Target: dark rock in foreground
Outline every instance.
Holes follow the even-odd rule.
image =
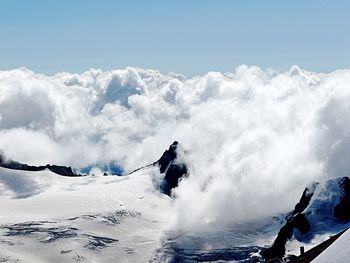
[[[350,181],[349,177],[344,177],[329,180],[323,184],[315,183],[305,189],[299,202],[293,211],[287,215],[285,224],[280,230],[272,246],[261,253],[268,260],[282,258],[285,254],[285,244],[294,236],[298,241],[307,242],[311,241],[316,234],[332,233],[336,233],[348,227],[350,222]]]

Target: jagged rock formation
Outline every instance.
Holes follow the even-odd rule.
[[[165,151],[161,157],[156,163],[159,167],[160,171],[164,176],[160,188],[163,193],[170,196],[172,189],[176,188],[179,182],[183,176],[187,175],[187,168],[186,164],[178,159],[178,147],[179,143],[175,140],[170,146],[168,150]]]
[[[187,166],[184,161],[178,158],[178,148],[179,144],[178,141],[174,141],[169,147],[162,155],[159,160],[155,162],[139,168],[129,173],[129,175],[136,172],[146,168],[154,166],[158,166],[161,174],[164,174],[160,187],[161,192],[167,195],[171,196],[171,191],[178,186],[179,181],[185,176],[187,175],[188,171]]]
[[[169,146],[169,149],[164,152],[160,158],[156,163],[159,165],[160,171],[162,173],[164,173],[168,167],[177,157],[177,151],[178,143],[179,142],[175,141]]]
[[[343,178],[332,179],[322,184],[320,183],[315,183],[305,189],[300,200],[293,211],[286,216],[286,223],[280,230],[272,246],[264,251],[262,253],[265,258],[269,260],[282,258],[285,254],[285,245],[293,236],[300,241],[309,241],[317,234],[328,232],[332,233],[337,232],[347,227],[350,222],[350,177],[341,177]]]
[[[0,154],[0,167],[17,170],[34,171],[41,171],[47,169],[57,174],[64,176],[82,176],[73,172],[71,167],[62,166],[54,165],[50,165],[48,164],[44,166],[34,166],[21,163],[10,159],[6,159],[3,155]]]

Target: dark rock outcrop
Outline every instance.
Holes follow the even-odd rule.
[[[177,187],[180,180],[188,173],[187,166],[184,162],[178,159],[178,149],[179,143],[175,140],[170,146],[168,150],[165,151],[161,157],[156,163],[159,167],[161,174],[165,174],[160,187],[161,191],[165,194],[170,196],[173,189]]]
[[[303,212],[307,207],[308,206],[313,195],[317,186],[320,184],[318,183],[314,183],[310,186],[305,188],[305,189],[302,194],[301,198],[297,204],[296,205],[294,211],[292,211],[291,215],[288,216],[290,217]]]
[[[342,195],[340,201],[334,208],[334,217],[339,220],[342,221],[349,221],[350,219],[350,181],[349,177],[344,177],[342,181],[339,182],[341,186],[342,191]]]
[[[168,167],[177,157],[177,148],[179,143],[176,141],[174,141],[169,147],[169,149],[165,151],[157,162],[156,162],[158,165],[161,173],[164,173]]]
[[[160,191],[165,194],[171,196],[172,189],[176,188],[179,182],[182,178],[188,174],[187,166],[184,161],[178,158],[178,151],[179,143],[175,140],[169,147],[162,155],[159,160],[155,161],[155,162],[139,168],[132,171],[129,175],[146,168],[154,166],[159,166],[160,173],[164,175],[160,187]]]
[[[287,215],[286,219],[287,221],[283,227],[280,230],[272,246],[264,251],[262,253],[264,257],[269,260],[282,258],[285,254],[285,246],[288,240],[292,239],[294,228],[300,229],[302,233],[306,233],[310,230],[310,226],[305,217],[301,213],[306,209],[309,204],[311,199],[318,184],[316,183],[310,186],[305,188],[301,197],[300,201],[296,204],[295,208],[291,213]]]
[[[347,228],[350,222],[350,181],[349,177],[343,177],[329,180],[323,184],[315,183],[305,189],[300,200],[293,211],[286,216],[286,223],[280,230],[272,246],[262,252],[262,254],[266,260],[281,259],[285,254],[285,244],[297,233],[299,238],[309,240],[317,233],[338,232],[339,230]]]
[[[5,168],[19,170],[34,171],[38,171],[43,170],[47,167],[43,166],[33,166],[25,164],[15,161],[6,159],[5,157],[0,155],[0,166]]]
[[[57,174],[65,176],[80,176],[73,172],[71,167],[62,166],[54,165],[46,165],[45,167],[49,169],[51,171]]]
[[[48,164],[44,166],[34,166],[21,163],[10,159],[6,159],[3,155],[0,154],[0,167],[4,167],[4,168],[17,170],[32,171],[41,171],[47,169],[57,174],[64,176],[72,176],[70,177],[78,176],[82,176],[73,172],[71,167],[62,166],[54,165],[50,165]]]

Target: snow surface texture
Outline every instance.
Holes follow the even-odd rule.
[[[129,176],[118,177],[108,176],[62,177],[48,170],[35,172],[12,170],[0,167],[0,204],[1,208],[0,223],[0,262],[7,262],[174,262],[187,262],[248,259],[261,250],[261,246],[270,245],[283,221],[283,217],[264,218],[251,222],[230,225],[223,228],[207,230],[200,233],[185,231],[172,231],[168,225],[173,213],[171,204],[172,200],[167,196],[159,193],[154,187],[153,182],[157,173],[158,168],[148,168]]]
[[[348,230],[340,237],[328,248],[323,252],[315,259],[311,262],[316,263],[342,263],[349,262],[349,249],[350,235],[350,231]]]
[[[280,73],[270,70],[264,71],[256,67],[239,66],[234,73],[223,74],[215,72],[189,79],[177,74],[163,75],[157,71],[132,68],[104,72],[100,70],[92,69],[81,74],[59,73],[53,76],[38,74],[24,68],[0,72],[0,147],[9,158],[35,165],[50,163],[72,166],[79,169],[92,164],[116,162],[127,172],[156,160],[172,141],[177,140],[184,146],[191,176],[181,182],[174,205],[175,217],[171,220],[174,227],[201,231],[208,228],[291,210],[306,185],[313,181],[319,181],[324,177],[335,177],[347,175],[350,167],[350,131],[350,99],[350,70],[340,70],[328,74],[308,72],[295,66],[288,71]],[[87,192],[87,198],[95,193]]]
[[[159,193],[154,189],[151,178],[154,171],[150,169],[142,174],[136,173],[132,176],[118,177],[113,176],[103,177],[80,177],[74,178],[62,177],[47,170],[38,172],[17,171],[0,168],[0,205],[1,209],[0,222],[0,262],[135,262],[147,262],[155,256],[155,252],[161,245],[161,238],[165,229],[167,218],[170,213],[170,199],[166,196]]]

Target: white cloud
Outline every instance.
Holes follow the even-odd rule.
[[[190,164],[191,177],[181,183],[174,206],[176,211],[174,221],[177,226],[202,228],[206,223],[221,224],[291,209],[307,183],[328,176],[345,176],[350,169],[350,119],[350,88],[350,70],[337,71],[327,74],[307,72],[295,66],[286,72],[263,71],[256,67],[239,66],[234,73],[223,74],[215,72],[189,79],[177,74],[162,75],[159,71],[130,68],[123,70],[104,71],[92,69],[82,74],[59,73],[51,77],[38,74],[24,68],[0,72],[0,148],[10,157],[20,161],[37,164],[55,163],[83,167],[90,164],[114,161],[119,164],[127,171],[155,161],[173,140],[179,140],[187,151],[186,157]]]

